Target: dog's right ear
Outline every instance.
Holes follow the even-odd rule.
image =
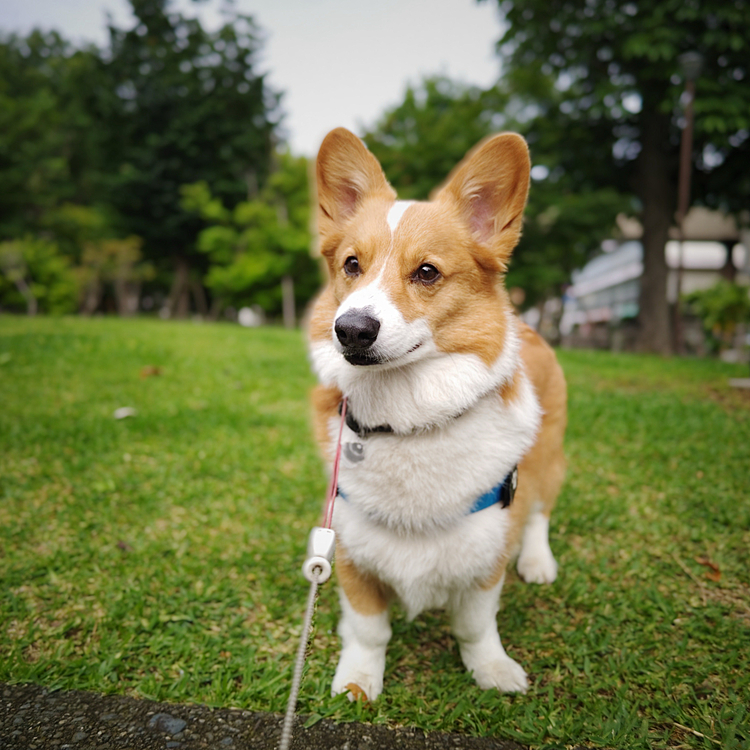
[[[318,227],[322,241],[321,253],[326,254],[326,237],[337,232],[356,212],[365,198],[380,196],[387,200],[394,200],[396,195],[388,183],[376,158],[354,134],[343,128],[336,128],[326,136],[319,151],[316,165],[318,208]]]

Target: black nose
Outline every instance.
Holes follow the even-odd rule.
[[[343,346],[348,348],[367,349],[376,341],[380,326],[380,322],[364,310],[348,310],[336,320],[334,329],[338,339]]]

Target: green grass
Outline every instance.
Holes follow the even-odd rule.
[[[280,330],[110,319],[28,319],[0,317],[0,680],[281,712],[285,707],[307,588],[299,572],[309,528],[316,523],[325,488],[323,469],[311,439],[307,395],[312,384],[301,335]],[[560,352],[570,387],[569,475],[553,521],[552,545],[560,563],[559,581],[550,586],[531,586],[509,576],[498,621],[506,648],[530,673],[531,689],[522,697],[480,691],[465,672],[442,613],[424,615],[411,624],[396,615],[383,696],[373,706],[328,696],[337,649],[335,586],[323,586],[299,712],[333,718],[509,738],[535,746],[750,748],[750,565],[750,398],[727,387],[726,378],[745,371],[712,361],[685,361],[591,352]],[[122,405],[138,409],[135,417],[116,421],[111,414]],[[160,367],[161,375],[140,377],[143,366]]]

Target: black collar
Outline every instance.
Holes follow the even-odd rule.
[[[346,413],[345,420],[347,425],[360,439],[364,439],[373,434],[395,434],[396,432],[392,426],[387,424],[371,427],[362,425],[354,418],[349,406]],[[438,426],[437,423],[421,427],[413,428],[407,432],[402,434],[407,435],[420,433]],[[446,422],[459,418],[465,414],[471,407],[449,418]],[[339,415],[342,413],[343,401],[339,403],[338,410]]]
[[[369,427],[360,425],[353,416],[351,410],[347,409],[345,420],[349,429],[356,433],[360,439],[364,439],[368,436],[375,433],[394,433],[393,428],[389,425],[381,425],[373,427]],[[343,402],[340,402],[338,410],[340,415],[342,411]]]

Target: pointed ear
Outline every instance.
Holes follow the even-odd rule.
[[[391,200],[395,199],[395,193],[388,183],[376,158],[367,149],[361,140],[345,128],[337,128],[326,136],[320,148],[316,164],[319,232],[324,236],[340,227],[351,218],[366,197],[381,195],[385,198]]]
[[[454,170],[437,196],[437,200],[447,200],[455,204],[461,217],[478,243],[486,247],[503,268],[520,237],[523,211],[525,207],[529,187],[530,161],[527,144],[521,135],[506,133],[491,137],[474,148]]]

